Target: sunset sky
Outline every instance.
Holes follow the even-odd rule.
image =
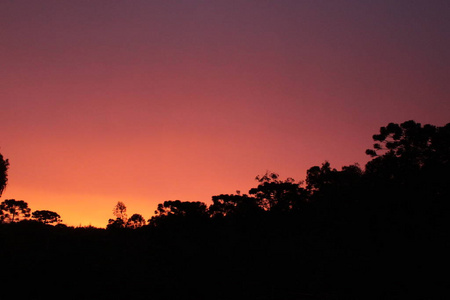
[[[0,5],[0,153],[10,160],[9,181],[1,200],[12,198],[28,202],[32,211],[44,209],[58,212],[66,225],[89,225],[105,227],[118,200],[127,204],[128,214],[141,213],[148,220],[158,204],[166,200],[201,201],[209,204],[212,195],[247,191],[256,185],[255,176],[268,170],[279,173],[282,178],[304,179],[308,168],[328,160],[336,168],[358,162],[363,166],[369,158],[363,152],[372,145],[371,136],[388,123],[410,120],[442,126],[450,121],[450,1],[391,1],[346,0],[342,1],[300,0],[253,1],[137,0],[132,1],[98,0],[1,0]]]

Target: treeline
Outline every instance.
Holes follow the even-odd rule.
[[[309,168],[304,183],[291,178],[281,179],[277,173],[269,172],[256,178],[257,186],[244,193],[214,195],[211,204],[173,200],[159,204],[153,217],[146,221],[139,213],[128,218],[125,204],[119,201],[113,210],[114,218],[108,221],[107,230],[92,228],[71,228],[45,225],[45,219],[35,222],[19,220],[2,207],[4,224],[0,228],[0,256],[9,258],[2,266],[7,271],[5,285],[23,287],[32,283],[28,296],[35,299],[48,299],[49,294],[42,290],[43,286],[52,291],[62,288],[65,299],[120,299],[131,297],[150,299],[357,299],[440,299],[449,292],[448,255],[450,248],[450,123],[441,127],[408,121],[401,124],[390,123],[373,136],[375,144],[365,152],[373,158],[363,169],[356,164],[335,169],[328,162]]]
[[[0,221],[3,223],[11,223],[30,220],[47,224],[61,224],[62,220],[59,214],[55,212],[47,210],[37,210],[30,213],[31,209],[28,207],[28,203],[22,200],[6,199],[0,205]]]
[[[146,225],[151,227],[170,226],[170,224],[196,222],[222,222],[226,220],[250,220],[254,218],[302,217],[327,222],[348,222],[363,215],[380,226],[392,219],[394,223],[403,224],[407,223],[424,225],[443,221],[444,213],[448,211],[450,200],[450,124],[440,127],[408,121],[401,124],[392,123],[380,129],[380,133],[373,136],[375,143],[366,153],[374,158],[367,163],[363,171],[358,164],[343,167],[339,170],[332,168],[329,162],[308,169],[305,182],[297,182],[292,178],[281,180],[278,174],[269,172],[256,178],[258,185],[246,194],[224,194],[212,196],[212,204],[208,206],[203,202],[169,201],[159,204],[154,216],[146,222],[140,214],[135,214],[127,220],[125,203],[119,202],[114,210],[115,219],[110,219],[107,228],[111,229],[124,228],[136,228]],[[426,215],[429,221],[415,219]]]

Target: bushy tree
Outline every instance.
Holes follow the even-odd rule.
[[[36,220],[45,224],[51,224],[56,223],[58,224],[62,222],[60,215],[55,212],[47,210],[37,210],[32,213],[32,218]]]
[[[313,214],[317,221],[321,221],[328,222],[346,219],[348,221],[354,217],[355,204],[360,200],[365,200],[362,192],[363,172],[357,164],[342,167],[340,171],[330,166],[330,163],[326,161],[320,166],[314,166],[307,170],[306,185],[309,213],[311,216]]]
[[[223,194],[212,196],[213,204],[209,206],[209,214],[213,217],[244,217],[252,215],[256,213],[261,210],[256,201],[254,197],[250,197],[246,194],[242,195],[239,193],[235,194]]]
[[[150,225],[157,226],[160,224],[170,222],[176,223],[183,222],[194,222],[202,220],[209,217],[206,204],[202,202],[194,202],[175,200],[170,200],[159,204],[156,211],[154,216],[148,221]]]
[[[337,171],[335,168],[331,168],[330,163],[327,161],[320,166],[314,166],[308,169],[307,172],[306,183],[308,191],[313,192],[320,191],[318,190],[323,190],[326,186],[331,184],[336,176]]]
[[[342,167],[341,171],[331,167],[329,162],[325,161],[321,166],[314,166],[307,170],[306,187],[310,197],[319,193],[327,193],[331,190],[335,191],[337,189],[351,189],[359,185],[363,174],[363,172],[358,164]]]
[[[435,158],[437,156],[441,157],[443,155],[448,157],[450,149],[449,141],[450,133],[450,123],[442,127],[437,127],[433,125],[427,124],[423,126],[419,123],[412,120],[399,124],[390,123],[386,126],[380,128],[380,133],[373,135],[373,139],[376,143],[373,145],[373,149],[366,150],[366,154],[376,158],[388,154],[400,158],[409,159],[410,163],[421,165],[427,162],[427,160]]]
[[[110,219],[108,220],[107,229],[116,229],[125,228],[126,224],[122,219],[118,218],[114,219]]]
[[[128,219],[127,218],[126,207],[124,203],[120,201],[116,204],[116,205],[113,210],[113,215],[117,218],[108,220],[107,229],[110,229],[125,228],[127,224]]]
[[[20,221],[26,219],[30,217],[30,209],[25,201],[21,200],[9,199],[5,199],[0,205],[0,209],[2,213],[1,217],[3,222],[12,223]]]
[[[415,224],[419,216],[425,219],[433,219],[436,224],[441,220],[447,220],[450,209],[450,158],[450,123],[441,127],[428,124],[423,126],[419,123],[411,120],[400,124],[390,123],[386,126],[381,128],[378,134],[373,135],[374,144],[372,149],[365,150],[367,154],[374,158],[366,164],[365,177],[371,192],[368,198],[375,198],[380,202],[385,202],[383,209],[399,215],[403,215],[403,223]]]
[[[129,228],[135,229],[143,226],[146,225],[146,222],[144,218],[141,214],[134,214],[128,219],[127,226]]]
[[[113,213],[115,217],[121,219],[126,223],[127,219],[127,215],[126,210],[127,210],[125,205],[123,202],[119,201],[116,205],[113,210]]]
[[[383,178],[390,181],[394,180],[398,184],[402,184],[409,180],[411,183],[414,178],[422,180],[425,173],[427,177],[431,176],[435,181],[441,178],[448,177],[448,170],[450,166],[450,123],[442,127],[427,124],[423,126],[419,123],[411,120],[400,124],[390,123],[386,126],[380,128],[380,133],[373,135],[373,139],[376,143],[373,145],[373,149],[367,149],[365,153],[375,158],[366,165],[366,173],[375,175],[373,177]]]
[[[160,216],[167,216],[171,215],[180,216],[202,216],[206,215],[206,206],[204,203],[197,201],[193,202],[187,201],[174,200],[176,201],[166,201],[162,204],[159,204],[157,209],[155,213]]]
[[[288,178],[284,181],[279,179],[279,174],[268,172],[264,175],[255,177],[259,183],[257,187],[250,189],[249,194],[254,196],[260,208],[266,211],[277,212],[285,212],[291,210],[295,207],[299,207],[302,201],[303,189],[300,182],[297,183],[293,178]]]

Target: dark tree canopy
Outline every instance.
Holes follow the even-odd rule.
[[[320,190],[331,184],[336,176],[337,170],[330,167],[330,163],[326,161],[322,165],[321,167],[317,166],[314,166],[307,170],[307,175],[306,179],[307,189],[312,192]]]
[[[301,186],[302,182],[296,183],[293,178],[288,178],[285,180],[279,180],[279,174],[267,172],[265,175],[256,177],[256,179],[260,184],[255,188],[250,189],[249,194],[254,196],[260,208],[266,211],[279,212],[288,211],[301,204],[303,189]]]
[[[107,229],[117,229],[124,228],[126,227],[126,223],[121,218],[117,218],[115,219],[110,219],[108,220]]]
[[[126,210],[127,210],[125,205],[123,202],[119,201],[116,205],[113,210],[113,213],[116,218],[121,219],[126,223],[127,219],[127,215]]]
[[[203,202],[166,201],[160,204],[147,226],[142,215],[134,214],[128,219],[125,204],[118,202],[108,223],[108,233],[101,229],[51,227],[35,222],[22,222],[30,212],[24,201],[6,200],[1,204],[0,216],[4,223],[22,221],[17,224],[2,224],[0,229],[0,253],[4,259],[4,269],[11,274],[9,282],[2,282],[6,286],[16,282],[16,291],[25,287],[21,278],[29,274],[27,282],[42,281],[31,290],[29,298],[47,299],[48,291],[42,291],[42,297],[33,297],[51,277],[56,286],[68,287],[75,299],[82,299],[88,289],[79,289],[79,270],[88,270],[84,283],[91,284],[97,293],[93,298],[115,298],[138,297],[152,293],[153,299],[237,299],[335,299],[388,298],[439,299],[449,291],[445,275],[450,247],[450,124],[440,127],[408,121],[401,124],[390,123],[373,137],[376,143],[367,153],[372,157],[363,170],[356,164],[334,169],[328,161],[308,169],[304,183],[288,178],[280,181],[278,174],[269,172],[256,178],[258,183],[246,194],[220,194],[212,197],[210,208]],[[45,211],[36,211],[32,217],[46,223]],[[46,276],[36,276],[36,270],[44,271]],[[64,276],[54,276],[54,270],[62,271]],[[150,292],[148,282],[155,283]],[[143,226],[137,230],[126,230]]]
[[[135,229],[143,226],[146,225],[146,222],[144,218],[141,214],[134,214],[128,219],[127,226],[129,228]]]
[[[3,222],[12,223],[20,221],[26,219],[30,217],[30,209],[25,201],[21,200],[9,199],[5,199],[0,205],[0,209],[2,213],[1,217]]]
[[[245,194],[241,195],[240,193],[237,194],[224,194],[212,196],[213,204],[209,208],[209,214],[213,217],[226,217],[237,216],[244,217],[253,215],[259,211],[260,211],[260,208],[255,200],[256,199]]]
[[[37,210],[32,213],[32,218],[36,220],[45,224],[51,224],[56,223],[58,224],[62,222],[60,215],[55,212],[47,210]]]
[[[385,127],[380,127],[380,133],[373,136],[375,143],[373,149],[369,149],[365,152],[375,158],[367,163],[365,173],[373,184],[381,184],[395,186],[399,187],[402,186],[410,192],[415,191],[420,192],[425,197],[436,197],[441,198],[449,194],[447,187],[450,185],[450,123],[440,127],[427,124],[423,126],[419,123],[411,120],[400,124],[390,123]]]
[[[6,186],[7,182],[7,171],[9,166],[9,162],[8,159],[4,159],[1,153],[0,155],[0,196],[1,196]]]
[[[205,203],[201,202],[194,202],[175,200],[168,200],[161,204],[158,204],[157,210],[155,211],[155,215],[148,221],[151,226],[157,226],[162,223],[167,224],[167,222],[179,223],[180,222],[189,222],[193,221],[202,220],[209,217],[207,207]]]
[[[200,216],[205,215],[207,211],[205,203],[199,202],[193,202],[176,200],[174,201],[170,200],[163,203],[164,204],[159,204],[155,213],[158,216]]]
[[[310,195],[310,196],[317,192],[323,192],[331,188],[336,187],[341,187],[352,188],[357,185],[361,179],[363,172],[358,164],[347,166],[342,167],[341,172],[334,168],[331,168],[330,163],[326,161],[320,166],[314,166],[307,170],[306,184],[306,188]]]
[[[375,143],[372,149],[365,150],[367,154],[375,157],[388,154],[398,157],[407,157],[411,159],[416,159],[415,163],[422,164],[427,160],[435,156],[438,150],[442,155],[449,152],[450,123],[442,127],[438,127],[433,125],[427,124],[423,126],[419,123],[412,120],[400,124],[390,123],[386,126],[380,128],[380,133],[372,136]]]
[[[127,220],[126,206],[123,202],[119,201],[114,207],[113,211],[113,215],[117,218],[108,220],[107,229],[112,229],[125,228],[127,224],[128,218]]]
[[[385,160],[390,164],[394,164],[399,168],[406,168],[410,171],[415,171],[439,164],[445,166],[449,166],[450,162],[450,123],[442,127],[427,124],[423,126],[419,123],[411,120],[400,124],[390,123],[385,127],[380,127],[380,133],[373,135],[373,139],[376,143],[374,144],[373,149],[366,150],[366,154],[376,158],[367,165],[368,172],[374,172],[373,168]]]

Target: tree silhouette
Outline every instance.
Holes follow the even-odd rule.
[[[331,168],[330,163],[326,161],[320,166],[313,166],[307,170],[306,185],[307,198],[309,211],[309,217],[314,216],[315,219],[322,222],[328,222],[349,223],[356,215],[355,209],[358,202],[363,196],[363,172],[357,164],[343,167],[339,172],[336,168]]]
[[[126,227],[127,221],[126,207],[124,203],[120,201],[119,200],[113,210],[113,215],[117,218],[115,219],[109,219],[108,222],[107,229],[111,229],[124,228]]]
[[[240,193],[236,194],[224,194],[212,196],[213,204],[209,206],[209,214],[213,217],[237,217],[235,216],[243,217],[247,217],[253,215],[261,210],[256,201],[254,197],[250,197],[246,194],[242,195]]]
[[[314,166],[307,170],[307,175],[306,179],[307,189],[311,192],[313,192],[321,190],[334,181],[334,178],[337,171],[336,169],[330,167],[330,163],[327,161],[322,164],[321,168],[318,166]]]
[[[428,159],[434,156],[436,150],[443,150],[448,152],[448,136],[450,128],[450,123],[443,127],[438,127],[427,124],[423,126],[419,123],[411,120],[400,124],[390,123],[386,126],[380,128],[380,133],[373,135],[373,140],[377,142],[373,146],[374,149],[365,150],[367,154],[373,157],[377,157],[382,155],[390,154],[396,157],[410,158],[410,163],[422,165]]]
[[[30,209],[25,201],[21,200],[10,199],[6,199],[0,204],[0,208],[3,213],[1,217],[3,222],[12,223],[25,219],[29,218],[30,216]]]
[[[127,226],[129,228],[135,229],[143,226],[147,223],[141,214],[134,214],[128,219]]]
[[[121,219],[119,218],[115,218],[117,219],[110,219],[108,220],[107,229],[115,229],[124,228],[126,227],[126,223]]]
[[[375,158],[366,164],[366,175],[372,184],[390,186],[397,189],[401,187],[417,195],[416,191],[424,197],[441,198],[445,195],[449,196],[450,176],[450,123],[442,127],[438,127],[427,124],[423,126],[419,123],[411,120],[400,124],[390,123],[385,127],[380,127],[380,133],[373,136],[375,143],[373,149],[366,150],[366,153]]]
[[[206,204],[202,202],[194,202],[175,200],[170,200],[159,204],[155,213],[156,215],[154,216],[148,221],[150,225],[157,226],[163,224],[171,223],[176,224],[180,222],[188,223],[203,220],[209,217]]]
[[[0,196],[1,196],[6,186],[7,182],[7,171],[9,166],[9,162],[8,159],[4,159],[1,153],[0,155]]]
[[[176,200],[174,201],[169,200],[164,202],[163,204],[159,204],[157,209],[154,213],[158,216],[201,216],[206,215],[206,205],[201,202],[193,202]]]
[[[382,213],[386,216],[384,220],[378,221],[385,227],[393,226],[392,219],[413,229],[417,232],[424,229],[418,226],[418,219],[422,220],[421,226],[444,228],[450,211],[450,204],[448,200],[450,196],[450,123],[440,127],[427,124],[423,126],[411,120],[400,124],[390,123],[386,126],[380,128],[380,133],[373,136],[375,143],[372,149],[365,150],[367,154],[374,158],[367,163],[364,177],[368,185],[367,190],[369,191],[367,198],[378,205],[378,217]]]
[[[414,178],[423,180],[422,175],[431,176],[433,182],[440,182],[442,178],[448,177],[448,167],[450,167],[450,123],[442,127],[438,127],[427,124],[423,126],[419,123],[411,120],[400,124],[390,123],[386,126],[380,128],[380,133],[372,136],[375,142],[373,149],[367,149],[365,153],[375,158],[366,165],[366,173],[374,175],[380,179],[389,180],[393,180],[398,184],[403,184],[408,181],[412,183]]]
[[[22,222],[0,226],[0,255],[5,258],[3,268],[9,272],[3,285],[26,288],[17,278],[27,278],[27,282],[38,282],[30,292],[30,298],[48,298],[44,291],[37,295],[57,268],[61,274],[53,278],[58,286],[63,286],[76,299],[83,298],[86,289],[80,289],[75,277],[79,270],[87,270],[84,282],[95,290],[94,298],[111,298],[140,297],[149,292],[148,282],[155,282],[151,292],[154,299],[208,298],[223,299],[237,298],[280,299],[357,299],[369,291],[373,299],[406,296],[414,298],[438,299],[448,291],[448,281],[443,275],[448,268],[447,257],[450,250],[450,124],[440,127],[408,121],[399,125],[392,123],[381,129],[374,137],[376,145],[367,153],[373,157],[363,170],[356,164],[334,169],[328,162],[308,168],[304,185],[291,178],[282,181],[278,174],[269,172],[256,178],[258,183],[247,193],[213,195],[209,208],[201,202],[166,201],[158,205],[148,227],[142,230],[122,230],[142,226],[146,222],[140,214],[134,214],[127,220],[125,203],[118,202],[108,223],[109,232],[97,228],[49,227],[37,222]],[[24,202],[10,199],[0,204],[1,220],[13,223],[27,218],[28,205]],[[32,218],[51,224],[53,212],[35,211]],[[35,276],[37,270],[44,272],[42,276]],[[199,276],[191,276],[194,269]]]
[[[300,186],[302,182],[296,183],[293,178],[288,178],[283,181],[278,179],[279,175],[275,173],[271,173],[267,172],[265,175],[256,177],[256,179],[260,184],[255,188],[250,189],[249,194],[254,196],[259,206],[266,211],[277,212],[286,212],[293,209],[295,206],[299,206],[302,200],[303,188]]]
[[[58,224],[62,222],[60,215],[55,212],[46,210],[37,210],[32,213],[32,218],[36,220],[45,224],[49,224],[56,223]]]
[[[113,210],[113,213],[115,217],[121,219],[126,223],[127,217],[126,211],[126,207],[124,203],[120,201],[116,204],[116,205]]]
[[[356,188],[360,183],[363,172],[358,164],[342,167],[341,171],[331,167],[329,162],[325,161],[321,167],[314,166],[307,170],[306,187],[310,197],[314,197],[316,195],[325,193],[329,194],[332,189],[334,194],[336,190],[351,189]]]

